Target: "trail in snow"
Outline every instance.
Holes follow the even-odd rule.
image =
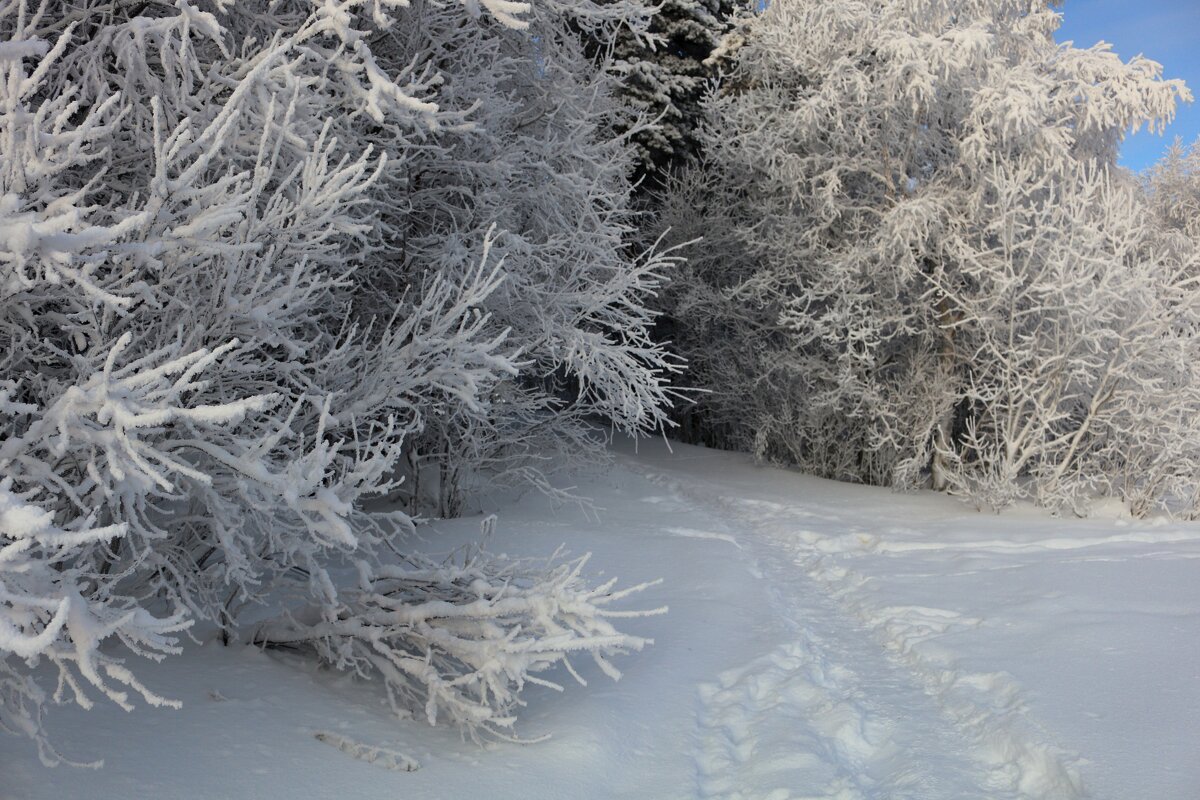
[[[696,755],[699,795],[726,800],[931,800],[985,797],[1027,800],[1069,800],[1086,796],[1072,758],[1053,744],[1027,714],[1019,687],[1008,676],[957,671],[951,657],[916,647],[956,627],[979,622],[950,610],[915,606],[875,607],[859,590],[867,579],[832,562],[821,546],[833,537],[813,531],[813,509],[724,495],[722,487],[649,469],[633,461],[626,463],[685,504],[700,505],[744,533],[732,536],[769,587],[773,612],[786,621],[793,637],[774,651],[764,654],[700,687],[699,742]],[[839,520],[816,519],[826,529]]]

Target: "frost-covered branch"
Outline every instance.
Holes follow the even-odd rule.
[[[610,660],[614,655],[642,649],[650,640],[618,632],[610,619],[664,613],[666,608],[643,611],[614,610],[610,605],[653,584],[644,584],[616,591],[614,579],[593,587],[582,578],[587,556],[566,562],[541,564],[499,559],[474,547],[460,559],[440,562],[409,555],[401,564],[358,565],[358,587],[342,593],[340,606],[317,609],[257,628],[253,641],[270,646],[302,646],[314,648],[324,662],[384,682],[393,711],[405,718],[417,713],[431,724],[448,721],[476,739],[488,736],[512,737],[521,692],[529,683],[561,690],[562,686],[539,675],[560,664],[578,683],[587,684],[570,659],[587,657],[615,681],[621,674]]]

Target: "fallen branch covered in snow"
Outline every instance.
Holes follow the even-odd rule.
[[[563,562],[554,558],[542,563],[494,556],[477,545],[460,561],[435,562],[422,556],[404,555],[404,565],[359,565],[360,579],[356,591],[342,593],[340,606],[266,623],[257,629],[253,641],[266,646],[300,646],[313,648],[324,663],[368,677],[382,677],[393,711],[405,718],[421,712],[431,725],[445,718],[477,741],[486,736],[510,738],[522,689],[529,683],[561,690],[563,686],[536,675],[561,663],[578,683],[587,685],[570,661],[571,655],[589,655],[605,674],[617,681],[621,675],[609,657],[642,648],[653,640],[618,632],[608,620],[666,613],[666,608],[617,612],[607,606],[655,583],[614,590],[616,578],[593,587],[581,576],[589,556]]]

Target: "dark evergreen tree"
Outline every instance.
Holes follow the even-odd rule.
[[[621,95],[631,112],[624,129],[633,131],[633,141],[637,150],[637,176],[645,188],[655,188],[676,163],[699,155],[701,146],[699,135],[702,99],[716,70],[708,60],[728,30],[737,11],[745,6],[744,0],[665,0],[652,18],[647,33],[624,29],[616,38],[613,48],[614,69],[622,76]],[[635,127],[639,120],[651,120],[655,124]]]

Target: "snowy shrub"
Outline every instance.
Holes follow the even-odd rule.
[[[342,597],[328,565],[350,556],[382,574],[414,524],[408,513],[365,511],[363,499],[394,494],[419,437],[458,435],[439,463],[455,470],[487,468],[502,450],[526,447],[536,422],[549,427],[560,403],[575,408],[569,429],[583,439],[588,415],[609,416],[626,429],[647,430],[661,423],[666,359],[649,338],[643,296],[658,284],[664,257],[651,252],[638,262],[623,255],[628,185],[621,173],[622,144],[596,140],[588,98],[604,98],[608,77],[593,63],[569,59],[560,80],[577,88],[563,111],[525,101],[557,64],[539,60],[532,23],[559,32],[582,20],[611,31],[634,6],[531,9],[523,3],[485,2],[489,18],[464,21],[464,9],[385,3],[266,2],[132,5],[16,1],[0,4],[0,104],[0,622],[0,724],[37,739],[47,762],[57,759],[40,726],[47,663],[60,684],[52,699],[89,705],[92,691],[127,707],[130,689],[152,702],[167,702],[136,680],[117,652],[156,658],[178,651],[177,635],[195,619],[210,619],[230,637],[246,604],[268,602],[284,576],[306,575],[306,602],[332,618],[350,608],[371,611],[361,592]],[[510,153],[538,144],[558,169],[596,176],[555,194],[529,178],[521,214],[501,215],[507,174],[490,176],[491,206],[475,207],[474,184],[444,183],[434,228],[414,220],[434,207],[406,202],[418,165],[452,176],[476,148],[505,136]],[[511,293],[546,289],[503,320],[500,288]],[[556,120],[518,141],[524,114]],[[415,652],[409,628],[389,633],[392,648]],[[443,28],[411,31],[422,13],[440,15]],[[544,387],[559,372],[574,381],[571,395]],[[564,589],[551,580],[529,587],[529,600]],[[505,97],[508,119],[491,117],[486,105]],[[533,270],[567,277],[543,287]],[[499,91],[492,84],[504,75],[524,77]],[[410,228],[425,237],[407,257]],[[504,402],[521,397],[515,423]],[[531,160],[527,173],[554,174]]]
[[[1180,82],[1162,80],[1160,66],[1141,57],[1124,64],[1104,45],[1085,50],[1053,42],[1059,18],[1044,2],[909,0],[872,4],[786,0],[771,6],[728,40],[733,71],[709,103],[704,164],[672,186],[662,223],[714,232],[719,245],[698,256],[666,301],[673,339],[710,395],[701,396],[692,418],[704,436],[831,477],[906,487],[957,488],[989,506],[1026,496],[1055,507],[1074,507],[1095,491],[1112,491],[1146,506],[1189,500],[1197,472],[1190,324],[1196,301],[1177,259],[1150,236],[1145,202],[1116,166],[1117,147],[1129,127],[1162,124],[1187,92]]]

